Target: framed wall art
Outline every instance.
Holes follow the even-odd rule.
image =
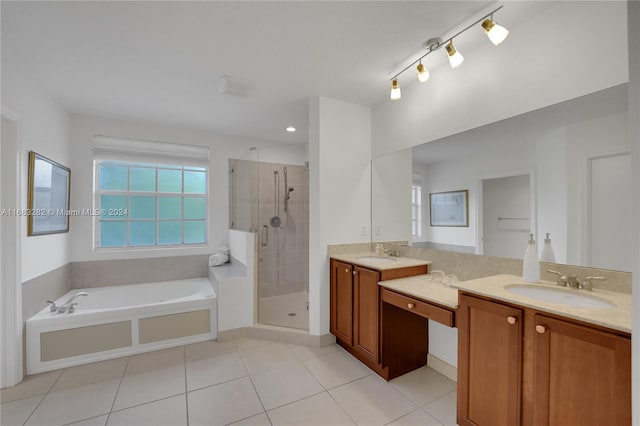
[[[468,190],[453,191],[436,193],[430,193],[430,225],[442,227],[468,227]]]
[[[27,211],[28,236],[31,236],[69,232],[70,187],[70,169],[30,150],[29,158],[28,213]]]

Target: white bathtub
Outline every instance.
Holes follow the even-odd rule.
[[[76,365],[213,339],[217,338],[217,300],[216,293],[207,277],[174,281],[73,290],[56,300],[56,305],[61,306],[71,297],[81,291],[89,294],[75,300],[78,304],[74,313],[54,313],[47,307],[26,321],[27,347],[27,374],[31,374]]]

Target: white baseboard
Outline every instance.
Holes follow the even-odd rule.
[[[244,327],[218,332],[218,341],[223,341],[245,337],[249,337],[285,343],[295,344],[320,347],[335,343],[335,338],[332,334],[318,335],[310,335],[308,331],[291,329],[281,327],[258,325],[251,327]]]
[[[427,360],[427,365],[436,371],[453,381],[457,383],[457,367],[454,366],[428,353]]]

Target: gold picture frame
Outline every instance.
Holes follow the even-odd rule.
[[[430,201],[430,226],[435,227],[469,227],[468,214],[468,190],[459,190],[453,191],[434,193],[429,193]]]

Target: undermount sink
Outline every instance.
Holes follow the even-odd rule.
[[[366,256],[364,257],[360,257],[356,259],[360,261],[375,262],[392,262],[396,260],[395,258],[385,257],[370,256]]]
[[[526,297],[552,303],[575,307],[586,308],[594,308],[603,309],[616,307],[613,303],[602,299],[598,297],[583,293],[578,290],[544,287],[539,285],[517,284],[511,284],[504,287],[507,291],[515,294]]]

